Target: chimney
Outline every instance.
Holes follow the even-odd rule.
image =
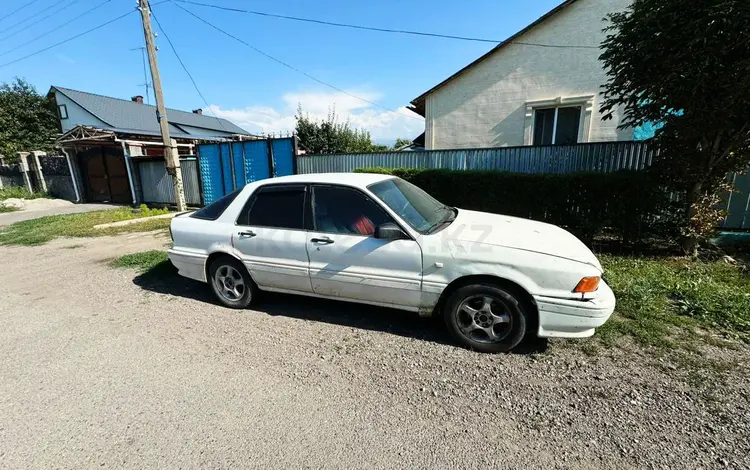
[[[131,99],[134,102],[141,103],[142,105],[143,101],[143,96],[139,95],[138,95],[131,97]]]
[[[201,115],[203,114],[203,110],[199,108],[200,109],[196,109],[192,110],[192,113]]]

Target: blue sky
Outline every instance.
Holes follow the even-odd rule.
[[[293,128],[293,115],[298,103],[314,116],[324,115],[331,106],[355,125],[367,128],[378,142],[388,142],[399,136],[414,137],[423,131],[423,123],[403,108],[413,99],[490,49],[493,44],[345,29],[183,5],[200,16],[266,52],[326,82],[397,112],[388,111],[338,92],[274,62],[204,24],[168,2],[152,8],[214,111],[253,132],[285,132]],[[29,40],[102,3],[104,0],[39,0],[0,22],[0,81],[10,81],[16,76],[25,78],[44,93],[52,84],[126,99],[144,92],[141,52],[129,50],[143,45],[140,16],[136,13],[96,31],[32,57],[7,66],[3,64],[53,44],[134,9],[136,0],[112,0],[88,15],[28,45]],[[504,40],[558,4],[561,0],[471,0],[463,2],[444,0],[380,0],[372,3],[359,0],[198,0],[204,3],[354,24]],[[205,106],[174,56],[164,37],[160,34],[158,56],[167,107],[188,110]],[[3,0],[0,18],[30,0]],[[24,26],[64,6],[63,10],[29,29]],[[31,19],[10,29],[25,18]]]

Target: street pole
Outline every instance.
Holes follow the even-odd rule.
[[[154,36],[150,20],[150,12],[148,0],[139,0],[139,9],[141,14],[146,46],[152,78],[152,84],[155,96],[157,111],[157,120],[159,121],[161,134],[165,151],[166,170],[172,179],[175,200],[178,212],[186,210],[186,205],[180,168],[180,164],[175,141],[170,138],[168,122],[157,61],[154,40]]]

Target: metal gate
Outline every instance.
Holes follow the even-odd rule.
[[[142,195],[142,202],[156,204],[175,204],[172,178],[167,174],[165,160],[138,160],[137,165]],[[192,206],[201,206],[201,197],[197,161],[195,157],[180,158],[180,166],[186,203]]]
[[[244,186],[248,183],[268,178],[295,174],[296,137],[269,139],[213,144],[203,144],[198,146],[198,154],[203,191],[204,204],[209,204],[224,195]]]
[[[127,203],[131,202],[130,186],[122,150],[118,148],[102,147],[94,147],[78,154],[84,174],[84,187],[88,202],[104,202]]]

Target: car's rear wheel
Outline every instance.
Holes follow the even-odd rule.
[[[221,303],[230,308],[242,309],[248,306],[256,296],[257,288],[244,266],[235,258],[228,256],[222,256],[212,261],[209,267],[209,283],[214,294]]]
[[[468,348],[482,352],[490,353],[509,352],[522,341],[526,332],[527,320],[526,314],[518,299],[509,291],[497,286],[485,284],[475,284],[459,288],[448,299],[444,312],[444,318],[449,331],[457,341]]]

